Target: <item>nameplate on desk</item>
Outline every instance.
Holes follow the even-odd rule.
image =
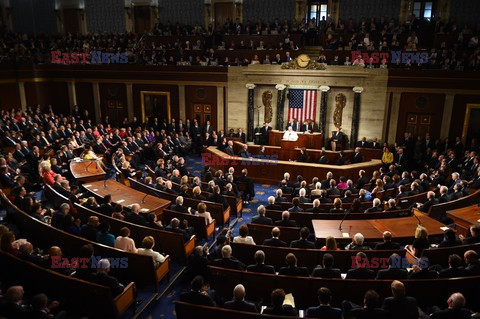
[[[126,200],[123,199],[119,199],[121,200],[118,200],[115,202],[119,204],[124,202]]]
[[[143,207],[140,211],[144,213],[149,211],[149,209],[144,208]]]
[[[85,188],[91,187],[93,185],[89,184],[88,185],[84,185]]]
[[[93,189],[94,192],[98,191],[98,189]]]
[[[342,236],[345,238],[349,238],[350,236],[349,237],[349,233],[345,232],[342,232]]]
[[[445,231],[449,229],[449,227],[445,227],[447,226],[444,227],[440,227],[441,230],[445,232]]]

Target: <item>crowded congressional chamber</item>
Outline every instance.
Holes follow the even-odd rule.
[[[128,319],[257,319],[268,318],[379,319],[480,319],[480,0],[0,0],[0,319]]]

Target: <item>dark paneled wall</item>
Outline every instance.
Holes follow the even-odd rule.
[[[48,105],[52,105],[52,108],[55,113],[62,114],[69,114],[69,100],[67,82],[25,82],[25,88],[26,102],[28,106],[35,106],[39,103],[44,111]]]
[[[167,85],[145,84],[134,84],[132,88],[133,94],[133,100],[134,114],[137,118],[141,119],[141,91],[167,92],[170,92],[170,101],[171,117],[178,120],[179,116],[179,97],[178,86],[174,85]]]
[[[10,110],[13,108],[20,108],[20,103],[19,92],[17,83],[6,83],[0,85],[0,109],[3,110]]]
[[[253,23],[260,19],[264,22],[273,22],[276,17],[281,21],[285,19],[289,20],[293,20],[295,16],[295,0],[260,0],[262,1],[254,0],[244,0],[243,5],[243,16],[244,22],[249,20]]]
[[[100,98],[101,120],[103,120],[107,111],[107,106],[109,102],[114,102],[119,103],[123,106],[119,115],[120,122],[123,118],[128,117],[127,96],[126,88],[126,84],[110,83],[99,83]]]
[[[398,20],[400,13],[400,0],[340,0],[340,5],[339,12],[340,18],[344,19],[348,19],[352,16],[357,23],[363,17],[369,18],[374,16],[378,20],[381,16],[385,16],[387,18],[393,18]]]
[[[124,8],[125,4],[125,0],[85,0],[85,11],[87,22],[87,32],[125,32],[125,13]]]
[[[197,25],[204,26],[204,0],[177,0],[173,1],[169,0],[158,0],[159,10],[159,18],[161,23],[166,24],[169,20],[173,25],[176,21],[182,24],[193,25]]]
[[[466,108],[467,104],[480,104],[480,95],[456,95],[454,99],[453,109],[449,134],[449,139],[455,139],[456,136],[462,137],[463,126],[465,118]]]
[[[55,12],[55,0],[15,0],[10,2],[11,6],[13,27],[16,32],[52,33],[57,31]]]
[[[90,115],[94,116],[95,114],[95,109],[93,91],[93,87],[92,83],[86,82],[76,82],[75,84],[75,88],[77,104],[82,112],[86,109],[88,111]]]
[[[212,125],[215,129],[219,130],[224,128],[216,128],[217,118],[217,112],[218,108],[223,108],[223,105],[217,105],[217,88],[213,86],[185,86],[185,97],[186,117],[193,120],[195,111],[194,109],[196,104],[203,108],[202,113],[204,119],[206,115],[210,115]],[[211,105],[211,113],[205,113],[205,105]],[[203,125],[203,118],[200,122],[201,125]]]
[[[458,29],[461,30],[466,22],[472,26],[475,26],[479,21],[480,1],[476,0],[452,0],[451,11],[451,16],[455,18],[458,24]]]
[[[400,109],[398,117],[398,122],[396,138],[397,141],[402,141],[403,139],[407,121],[407,116],[409,113],[420,114],[426,114],[431,115],[430,136],[435,139],[440,137],[440,132],[443,114],[445,95],[441,94],[415,93],[401,93]],[[418,100],[427,101],[422,103]]]

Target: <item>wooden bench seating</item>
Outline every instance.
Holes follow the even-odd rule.
[[[26,291],[31,295],[39,293],[45,293],[52,300],[60,301],[62,307],[72,310],[81,315],[91,318],[119,318],[126,313],[128,309],[135,305],[136,299],[136,292],[135,283],[131,282],[126,286],[123,292],[114,298],[109,287],[103,286],[76,278],[64,275],[23,260],[0,250],[0,262],[1,268],[0,277],[2,281],[6,286],[17,285],[22,285]]]
[[[175,301],[175,306],[176,318],[181,319],[203,319],[207,318],[224,319],[267,319],[280,318],[277,316],[269,315],[265,315],[258,313],[245,312],[241,311],[225,309],[226,308],[204,306],[196,305],[183,302],[179,301]],[[284,318],[297,318],[295,317],[281,317]]]
[[[351,269],[352,259],[359,251],[351,250],[325,251],[318,249],[308,249],[266,246],[260,245],[251,245],[240,243],[231,243],[233,256],[247,265],[255,264],[254,255],[257,250],[263,250],[266,257],[265,264],[273,265],[277,272],[280,267],[285,267],[285,258],[288,253],[294,253],[298,260],[298,266],[307,267],[311,271],[318,265],[322,265],[323,254],[329,253],[333,255],[334,259],[334,267],[339,269],[344,273]],[[364,252],[369,259],[374,257],[383,258],[389,258],[394,252],[404,258],[406,254],[406,250],[369,250]]]
[[[328,279],[305,277],[299,277],[265,274],[219,268],[210,266],[211,278],[210,285],[221,296],[228,300],[232,299],[233,288],[241,282],[246,288],[247,297],[251,300],[263,300],[263,305],[270,305],[270,293],[277,288],[282,288],[287,293],[293,293],[297,308],[302,309],[312,306],[318,306],[317,291],[320,287],[328,287],[332,292],[333,298],[331,304],[338,307],[343,299],[347,299],[359,304],[363,304],[363,298],[366,291],[370,289],[376,290],[382,298],[391,296],[391,280],[376,280]],[[477,302],[480,291],[480,275],[475,277],[421,280],[401,280],[405,285],[407,295],[415,297],[420,306],[428,306],[438,304],[443,305],[449,296],[454,292],[462,292],[466,298],[468,307]]]
[[[179,259],[186,260],[188,256],[192,253],[195,246],[195,238],[190,239],[188,242],[184,242],[184,238],[181,234],[155,229],[120,220],[89,209],[79,204],[72,205],[72,203],[67,199],[47,185],[45,189],[48,198],[51,198],[57,208],[62,203],[68,203],[76,210],[76,216],[82,220],[82,223],[86,223],[91,215],[97,216],[102,223],[104,221],[109,223],[112,232],[118,234],[122,227],[128,227],[131,233],[130,236],[136,243],[137,247],[141,247],[142,240],[147,236],[151,236],[154,238],[155,242],[154,250],[165,253],[171,256],[174,260]]]
[[[468,250],[473,250],[480,254],[480,244],[474,244],[470,245],[464,245],[452,247],[438,248],[431,248],[423,250],[421,258],[428,258],[429,267],[430,266],[438,264],[445,268],[449,267],[448,266],[448,259],[449,255],[453,254],[457,254],[463,259],[464,253]]]
[[[139,285],[143,284],[154,285],[155,292],[157,289],[157,284],[169,273],[170,267],[170,262],[169,258],[161,265],[155,269],[152,257],[128,252],[91,241],[55,228],[32,217],[20,210],[14,205],[1,193],[1,198],[7,209],[7,213],[13,222],[34,246],[44,249],[47,249],[52,246],[60,246],[64,256],[73,257],[78,256],[79,250],[84,244],[91,244],[94,248],[94,255],[103,257],[114,258],[128,258],[128,267],[124,268],[112,268],[110,273],[121,281],[126,282],[132,281]]]
[[[267,239],[272,238],[271,231],[275,226],[255,224],[251,224],[247,224],[249,231],[249,235],[252,236],[256,244],[262,244],[266,238]],[[300,227],[285,227],[279,226],[280,232],[280,239],[284,241],[289,245],[293,239],[294,240],[299,239]]]
[[[429,217],[430,217],[443,222],[447,219],[446,213],[447,211],[465,207],[467,206],[474,205],[478,204],[480,197],[480,189],[473,193],[459,199],[435,205],[432,205],[427,213]]]
[[[211,215],[216,221],[218,226],[229,225],[230,219],[230,207],[224,210],[222,204],[207,201],[203,201],[207,206],[207,210],[209,211]],[[177,195],[172,194],[165,192],[159,190],[143,184],[130,178],[129,177],[130,184],[133,189],[162,198],[169,200],[174,204],[177,197]],[[202,201],[198,200],[189,198],[184,198],[184,205],[189,206],[196,209],[198,205]]]
[[[312,220],[316,219],[329,220],[342,220],[345,216],[345,219],[349,220],[372,219],[391,218],[409,216],[412,214],[408,211],[404,210],[398,210],[394,211],[385,212],[377,213],[353,213],[346,215],[346,217],[344,213],[321,213],[299,212],[290,212],[290,219],[296,221],[298,227],[308,227],[312,232]],[[270,218],[274,221],[281,220],[283,211],[270,210],[266,210],[266,216]]]
[[[205,218],[200,216],[191,215],[178,212],[167,209],[163,210],[163,224],[166,225],[170,224],[171,219],[178,218],[181,222],[184,218],[188,221],[188,225],[194,227],[194,231],[195,235],[199,240],[204,239],[208,241],[210,237],[215,235],[215,219],[208,225],[205,224]]]

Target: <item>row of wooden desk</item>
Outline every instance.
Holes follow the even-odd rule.
[[[323,145],[323,133],[305,133],[297,132],[298,137],[297,141],[287,141],[291,142],[284,145],[292,145],[286,148],[292,149],[295,147],[302,148],[304,147],[310,149],[321,149]],[[282,146],[284,131],[272,130],[269,133],[269,146]]]
[[[456,227],[457,233],[464,236],[468,236],[470,226],[476,224],[480,223],[480,206],[468,206],[470,207],[465,207],[446,212],[447,216],[454,221]]]
[[[94,160],[82,160],[78,161],[74,160],[70,160],[70,170],[73,176],[76,180],[80,182],[84,182],[97,181],[105,178],[106,173],[102,167],[100,161]]]

